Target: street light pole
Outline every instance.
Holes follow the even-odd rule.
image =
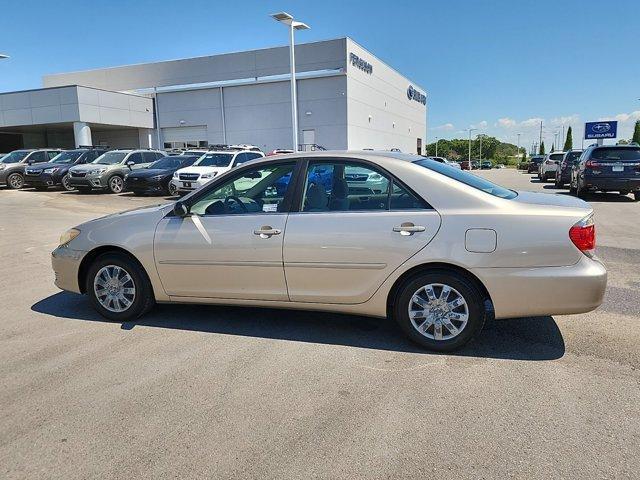
[[[519,155],[520,143],[520,139],[521,133],[517,133],[517,144],[516,161]]]
[[[294,34],[294,30],[303,30],[311,28],[304,23],[300,22],[294,20],[293,16],[285,12],[281,12],[269,15],[275,20],[288,26],[289,30],[290,69],[291,79],[291,96],[292,128],[293,136],[292,134],[293,151],[298,152],[298,125],[297,102],[297,90],[295,72],[295,57]]]
[[[436,148],[435,155],[437,158],[438,154],[438,145],[439,139],[440,138],[436,137]]]

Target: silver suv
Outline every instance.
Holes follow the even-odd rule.
[[[24,185],[25,166],[30,164],[47,162],[60,153],[60,149],[21,149],[10,152],[0,159],[0,185],[6,185],[12,189],[21,189]]]
[[[124,177],[132,170],[144,168],[167,154],[157,150],[138,150],[111,150],[105,153],[89,164],[74,166],[69,171],[69,185],[81,192],[94,189],[101,190],[107,190],[113,193],[122,193],[124,186]]]

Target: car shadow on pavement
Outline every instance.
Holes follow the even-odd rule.
[[[362,348],[425,354],[436,354],[424,350],[410,342],[392,320],[366,317],[295,310],[281,310],[261,308],[196,305],[159,305],[149,313],[136,321],[121,324],[122,330],[131,330],[138,327],[150,327],[202,332],[207,333],[244,336],[313,343],[342,345]],[[489,320],[480,336],[466,347],[453,353],[458,356],[537,361],[558,359],[564,355],[565,349],[564,339],[553,317],[540,317],[496,321]],[[86,297],[66,292],[59,292],[35,303],[30,309],[35,312],[66,319],[96,322],[111,323],[93,310]]]

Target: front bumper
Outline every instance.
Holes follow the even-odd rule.
[[[640,178],[630,178],[600,177],[591,176],[587,177],[584,177],[583,182],[584,187],[587,188],[618,191],[621,190],[635,191],[640,190]]]
[[[33,175],[25,174],[24,178],[25,186],[53,186],[58,185],[62,182],[58,175],[47,173],[42,173],[38,175]]]
[[[151,181],[144,179],[132,181],[126,178],[125,179],[125,191],[132,191],[138,193],[154,194],[155,193],[164,193],[166,189],[164,184],[168,183],[165,177],[164,181],[160,180],[151,180]]]
[[[561,267],[511,268],[480,268],[473,271],[487,288],[493,302],[496,318],[507,318],[585,313],[594,310],[602,303],[607,283],[607,270],[601,262],[583,255],[579,262],[574,265]]]
[[[78,282],[78,274],[80,265],[83,257],[85,256],[86,252],[74,250],[64,246],[59,246],[51,254],[52,267],[54,271],[55,278],[54,283],[60,289],[76,293],[81,293],[81,289]]]
[[[175,186],[178,192],[182,193],[186,193],[194,191],[205,185],[207,183],[213,179],[208,178],[206,179],[201,179],[189,181],[185,181],[173,178],[170,182]]]
[[[87,175],[83,177],[75,177],[72,173],[69,177],[69,183],[72,187],[79,188],[86,188],[103,189],[108,186],[103,182],[103,177],[100,175]]]

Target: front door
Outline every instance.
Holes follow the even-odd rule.
[[[241,170],[222,183],[215,182],[193,198],[188,217],[167,216],[157,225],[154,246],[154,250],[157,267],[166,294],[177,297],[190,297],[267,300],[288,300],[282,257],[282,248],[288,208],[285,203],[295,164],[290,162],[279,164],[270,164]]]
[[[354,161],[310,161],[300,211],[289,215],[284,246],[284,263],[290,301],[324,303],[354,304],[366,302],[394,270],[429,243],[440,226],[440,215],[423,200],[385,173],[372,166]]]

